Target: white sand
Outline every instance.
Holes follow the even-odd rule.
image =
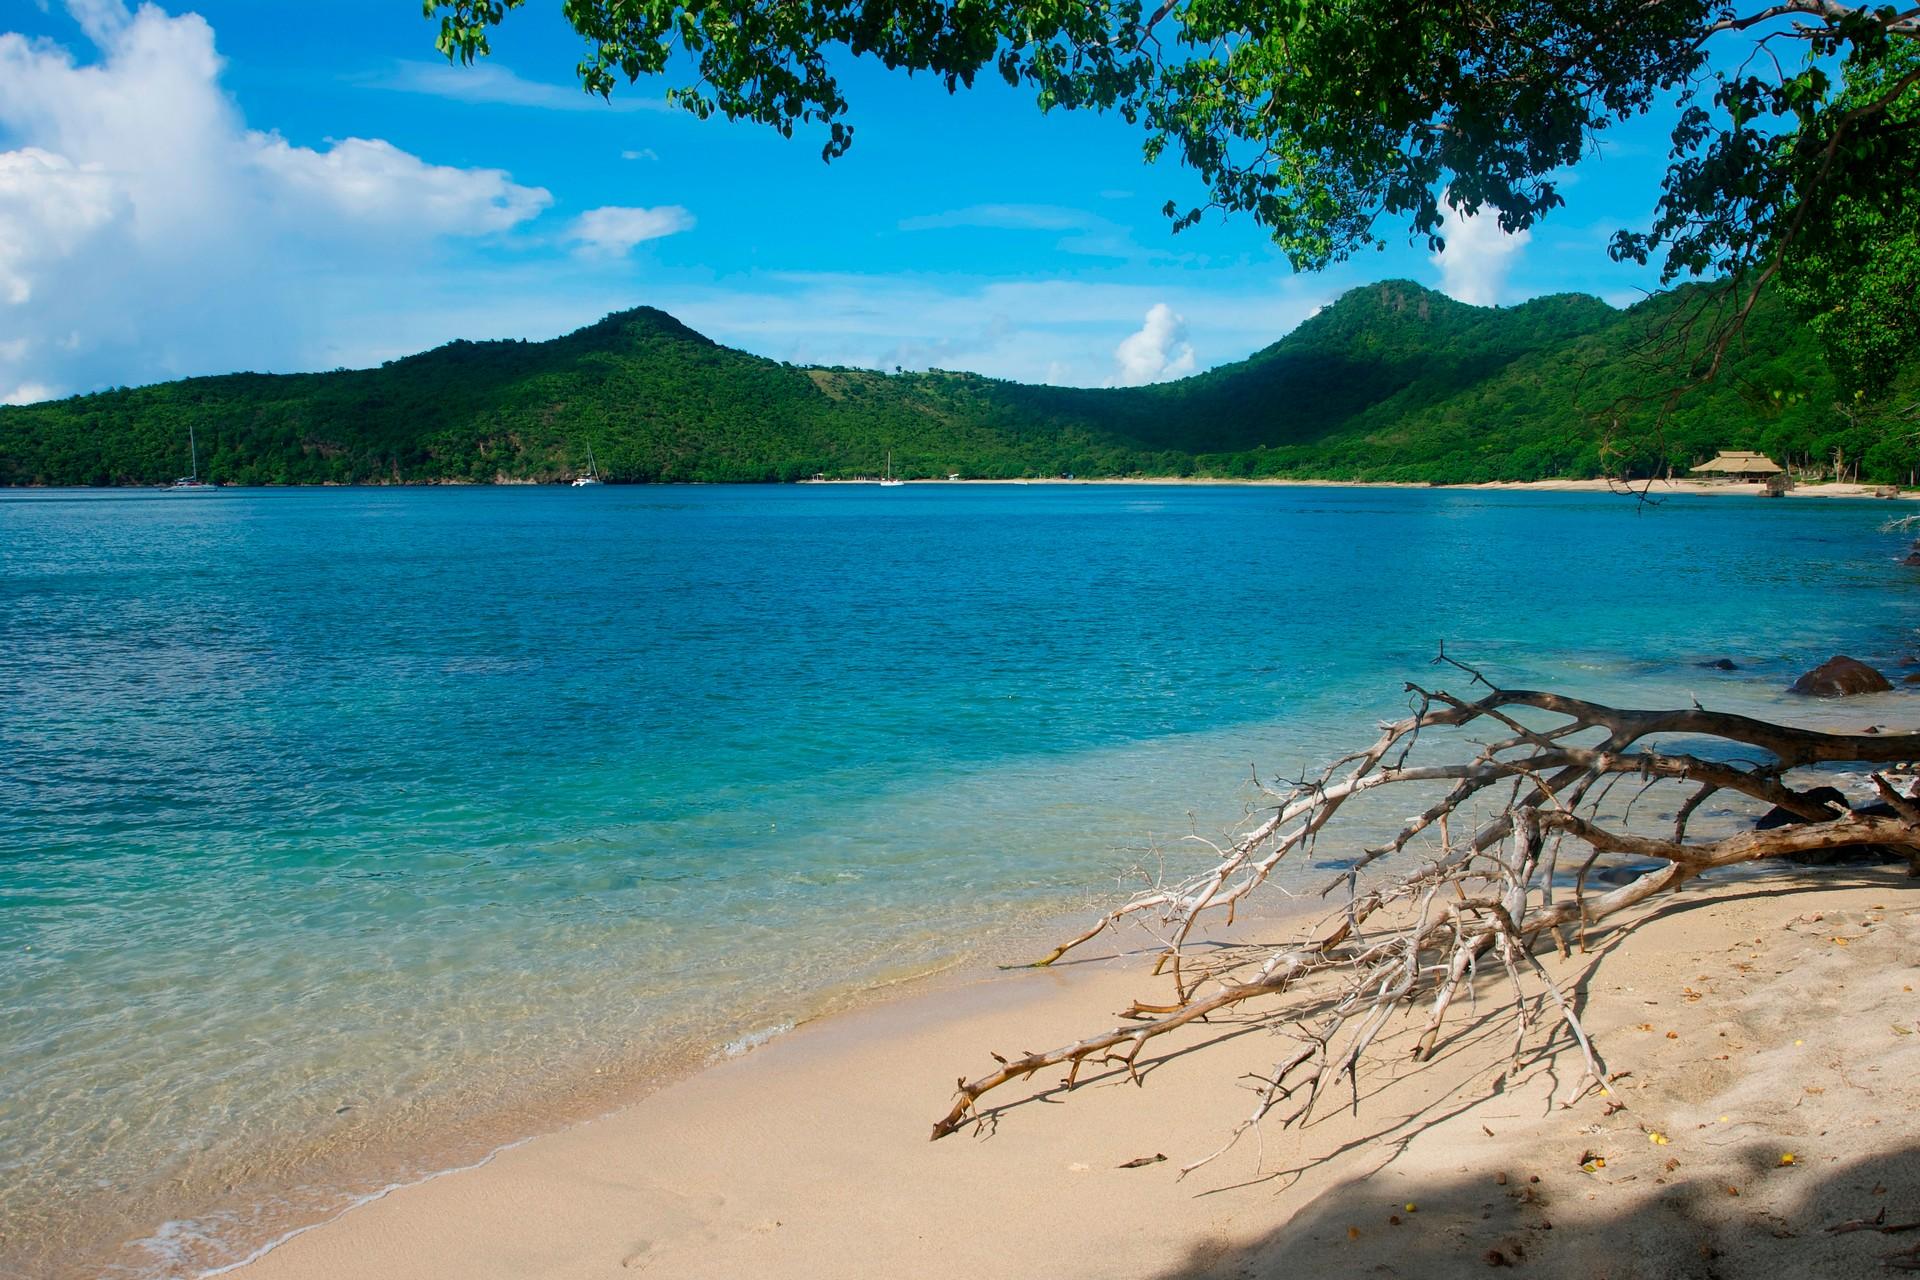
[[[404,1189],[295,1238],[239,1273],[246,1280],[591,1277],[1072,1277],[1439,1276],[1487,1273],[1490,1251],[1539,1275],[1632,1277],[1881,1275],[1880,1256],[1920,1245],[1920,1235],[1825,1231],[1848,1218],[1920,1221],[1920,885],[1895,871],[1857,871],[1697,888],[1657,910],[1623,943],[1617,930],[1595,936],[1591,954],[1549,962],[1560,976],[1589,972],[1587,1020],[1616,1079],[1611,1094],[1559,1110],[1549,1094],[1570,1060],[1539,1058],[1501,1080],[1510,1034],[1504,1023],[1465,1025],[1430,1068],[1411,1070],[1394,1043],[1362,1082],[1360,1113],[1330,1112],[1301,1131],[1269,1130],[1183,1183],[1175,1167],[1213,1148],[1250,1103],[1235,1076],[1268,1064],[1276,1039],[1233,1020],[1202,1027],[1157,1057],[1143,1088],[1106,1073],[1063,1096],[1049,1079],[1009,1095],[983,1126],[932,1144],[926,1137],[955,1077],[985,1069],[988,1052],[1042,1048],[1109,1025],[1112,1011],[1155,989],[1130,957],[1004,975],[823,1021],[598,1120],[508,1150],[485,1166]],[[1124,1161],[1162,1153],[1170,1160],[1130,1170]],[[1604,1169],[1580,1170],[1588,1153],[1605,1156]]]

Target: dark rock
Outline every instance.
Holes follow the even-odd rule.
[[[1786,855],[1786,861],[1805,866],[1858,866],[1906,862],[1918,868],[1920,864],[1911,850],[1880,844],[1861,844],[1805,851]],[[1843,794],[1833,787],[1820,786],[1803,793],[1809,800],[1825,803],[1833,809],[1836,817],[1846,817],[1849,807]],[[1809,820],[1776,805],[1756,822],[1756,829],[1765,830],[1805,823]],[[1876,801],[1851,811],[1855,816],[1866,818],[1889,818],[1899,816],[1886,802]]]
[[[1824,804],[1834,811],[1834,817],[1843,816],[1850,808],[1843,793],[1831,786],[1818,786],[1810,789],[1802,794],[1810,801]],[[1756,822],[1756,830],[1766,830],[1804,823],[1808,820],[1780,806],[1774,806]]]
[[[1811,850],[1785,855],[1785,861],[1801,866],[1879,866],[1913,861],[1911,855],[1904,849],[1887,845],[1863,844]]]
[[[1920,672],[1913,672],[1904,676],[1902,682],[1906,684],[1920,684]]]
[[[1821,697],[1836,697],[1891,690],[1891,685],[1880,672],[1850,657],[1836,656],[1798,679],[1790,688],[1790,692]]]
[[[1726,671],[1739,670],[1738,665],[1730,659],[1724,657],[1714,660],[1701,662],[1696,665],[1705,668]]]

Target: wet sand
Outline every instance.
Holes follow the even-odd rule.
[[[1558,980],[1586,979],[1586,1017],[1613,1084],[1564,1110],[1553,1099],[1576,1061],[1564,1041],[1510,1068],[1511,1030],[1488,999],[1427,1068],[1414,1070],[1403,1051],[1420,1011],[1400,1020],[1360,1084],[1357,1110],[1332,1108],[1298,1131],[1273,1126],[1183,1181],[1177,1166],[1213,1150],[1251,1104],[1240,1077],[1269,1064],[1279,1045],[1272,1032],[1233,1018],[1198,1027],[1154,1056],[1141,1087],[1114,1071],[1091,1073],[1068,1095],[1049,1077],[1006,1090],[980,1124],[934,1144],[926,1139],[956,1077],[990,1067],[988,1054],[1046,1047],[1109,1026],[1113,1010],[1158,990],[1136,955],[1114,954],[1049,970],[999,974],[816,1023],[602,1118],[504,1151],[485,1165],[401,1189],[288,1241],[237,1273],[249,1280],[660,1276],[1181,1277],[1480,1275],[1511,1262],[1542,1274],[1632,1276],[1865,1275],[1920,1236],[1879,1231],[1920,1218],[1920,896],[1903,872],[1873,869],[1738,880],[1700,887],[1591,938],[1589,951],[1546,961]],[[1858,1219],[1874,1229],[1830,1231]]]

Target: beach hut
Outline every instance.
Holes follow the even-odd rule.
[[[1748,451],[1722,450],[1712,460],[1689,469],[1691,475],[1704,479],[1719,479],[1731,481],[1763,481],[1783,473],[1783,469],[1761,453]]]

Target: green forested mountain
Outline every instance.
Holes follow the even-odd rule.
[[[1622,313],[1591,297],[1561,294],[1510,308],[1470,307],[1406,281],[1357,288],[1254,357],[1174,383],[1115,390],[1031,386],[954,372],[903,373],[791,366],[716,345],[659,310],[636,308],[550,342],[457,342],[374,369],[298,375],[233,374],[106,392],[0,411],[0,482],[18,484],[153,484],[183,471],[189,422],[198,434],[203,476],[232,483],[560,480],[583,469],[589,442],[609,479],[632,481],[760,481],[876,474],[891,449],[895,472],[909,476],[1152,475],[1285,476],[1446,482],[1574,476],[1683,467],[1721,447],[1762,448],[1779,460],[1860,463],[1863,479],[1905,480],[1916,463],[1914,444],[1859,403],[1842,405],[1812,337],[1782,307],[1761,307],[1715,380],[1669,403],[1667,392],[1689,381],[1673,357],[1656,351],[1704,295],[1696,288],[1660,295]],[[1920,382],[1909,369],[1897,392]],[[1603,458],[1603,440],[1623,450]]]

